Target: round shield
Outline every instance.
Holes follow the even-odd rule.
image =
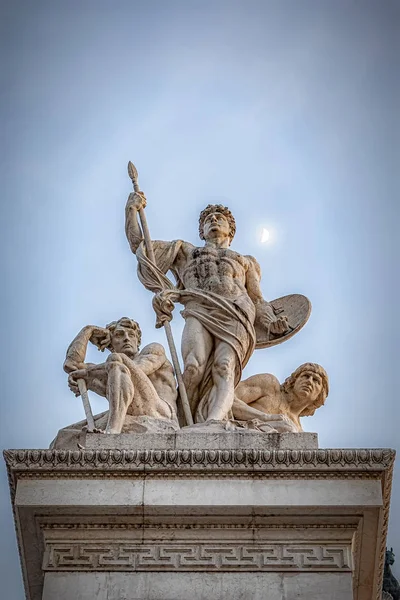
[[[275,334],[259,323],[255,322],[256,340],[256,349],[264,348],[279,344],[293,337],[306,323],[311,313],[311,303],[308,298],[303,295],[297,294],[292,294],[268,302],[272,307],[274,312],[277,317],[286,317],[288,324],[288,331],[282,334]]]

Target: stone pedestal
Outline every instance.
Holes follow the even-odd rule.
[[[245,439],[229,434],[230,448],[224,433],[194,440],[192,448],[187,448],[182,432],[178,432],[166,450],[163,435],[155,436],[153,449],[137,437],[86,435],[85,450],[11,450],[5,452],[9,475],[27,597],[31,600],[259,600],[378,600],[381,583],[394,453],[390,450],[341,450],[303,449],[301,435],[297,434],[297,449],[282,448],[287,441],[262,434],[245,447]],[[112,439],[119,448],[99,448],[100,444],[110,446]]]

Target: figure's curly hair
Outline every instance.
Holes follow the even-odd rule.
[[[281,391],[288,393],[292,390],[296,380],[304,371],[310,371],[320,375],[322,382],[322,388],[321,392],[315,401],[305,408],[299,416],[310,416],[314,414],[315,410],[324,404],[329,392],[329,383],[328,376],[325,370],[321,365],[314,363],[305,363],[300,366],[285,380],[281,386]]]
[[[207,217],[212,213],[216,212],[222,214],[227,220],[229,224],[230,230],[229,236],[230,238],[230,242],[232,241],[236,231],[236,225],[235,220],[229,208],[220,204],[210,204],[200,213],[199,220],[199,235],[200,239],[204,240],[204,222]]]
[[[106,325],[106,329],[109,330],[111,336],[117,327],[120,326],[124,328],[133,330],[136,335],[138,345],[138,349],[141,343],[142,333],[139,324],[135,321],[127,317],[123,317],[118,320],[110,323]],[[111,342],[107,347],[110,351],[114,351],[113,350]]]

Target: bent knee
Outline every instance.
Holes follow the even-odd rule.
[[[113,352],[107,357],[106,362],[107,363],[123,363],[123,360],[121,354],[116,352]]]
[[[128,367],[125,365],[119,353],[113,353],[108,356],[108,357],[106,361],[107,367],[108,372],[112,369],[117,369],[124,373],[130,374]]]
[[[200,362],[194,354],[190,354],[185,361],[184,369],[185,377],[188,377],[190,379],[195,379],[200,376],[201,376],[202,372],[202,366]]]
[[[232,378],[234,374],[235,369],[233,360],[229,358],[225,359],[223,358],[215,363],[213,366],[213,373],[224,380],[228,380]]]

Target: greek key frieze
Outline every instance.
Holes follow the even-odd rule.
[[[307,544],[259,544],[205,543],[198,544],[178,543],[136,544],[128,542],[110,543],[70,541],[65,543],[48,541],[44,558],[43,569],[48,571],[77,570],[89,570],[102,571],[106,570],[143,571],[161,570],[172,571],[198,570],[211,571],[230,571],[234,570],[265,571],[299,570],[346,571],[351,570],[351,554],[349,546],[344,544]]]

